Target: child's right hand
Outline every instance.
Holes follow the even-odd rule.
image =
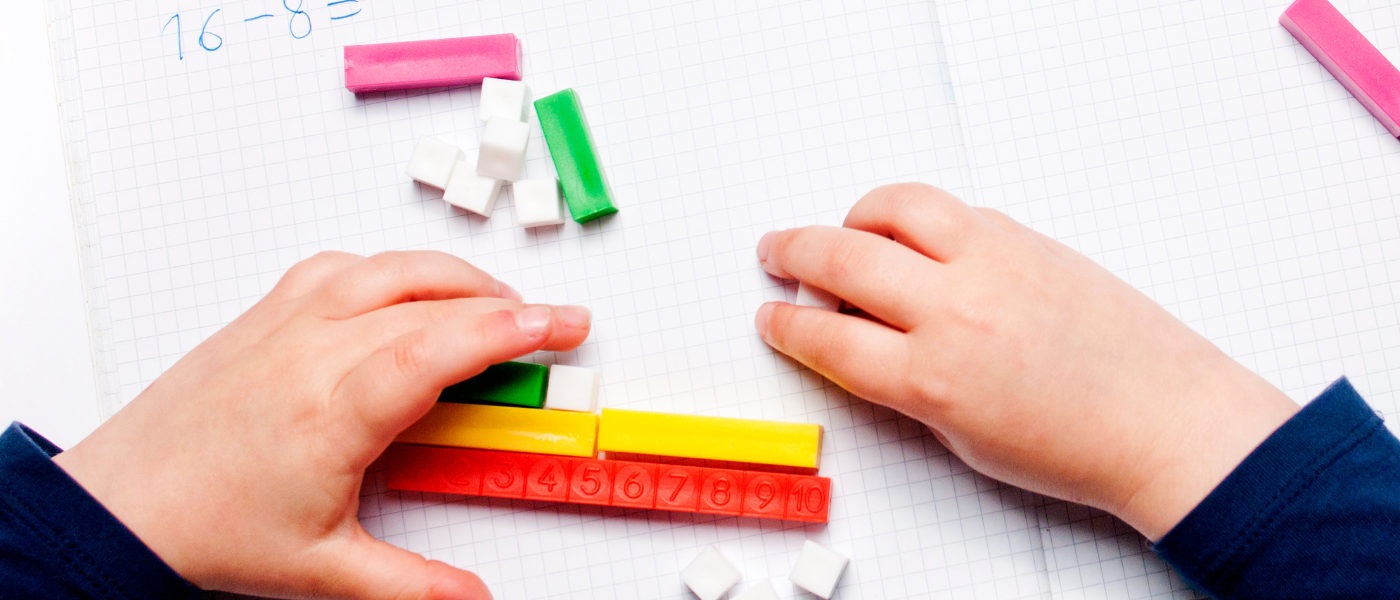
[[[865,315],[839,314],[781,303],[767,303],[757,312],[756,325],[765,341],[861,397],[895,408],[925,423],[947,447],[974,468],[990,476],[1038,492],[1102,508],[1119,516],[1151,539],[1160,539],[1298,408],[1288,397],[1229,357],[1142,294],[1084,256],[989,209],[973,209],[943,191],[920,185],[898,185],[875,189],[852,209],[843,228],[811,227],[768,233],[757,246],[761,265],[773,276],[800,280],[838,295]]]

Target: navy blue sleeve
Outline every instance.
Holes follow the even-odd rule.
[[[1216,598],[1282,599],[1287,598],[1400,598],[1400,444],[1344,378],[1335,383],[1269,437],[1153,548],[1192,584]]]
[[[21,424],[13,423],[0,437],[0,599],[161,599],[198,598],[199,590],[180,577],[50,458],[62,451]]]

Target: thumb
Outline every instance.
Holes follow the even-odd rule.
[[[370,600],[491,600],[492,596],[484,583],[474,574],[435,560],[428,560],[417,554],[374,539],[362,530],[353,540],[345,542],[349,545],[340,550],[337,565],[341,572],[329,578],[331,589],[326,590],[329,596]]]

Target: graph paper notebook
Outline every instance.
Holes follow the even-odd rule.
[[[854,398],[764,346],[751,329],[752,314],[763,301],[795,298],[795,287],[762,275],[752,252],[759,235],[773,228],[838,222],[860,195],[879,184],[920,179],[1000,210],[1087,252],[1302,402],[1343,372],[1388,416],[1397,412],[1389,365],[1400,365],[1400,321],[1391,296],[1400,271],[1400,226],[1390,195],[1400,148],[1276,22],[1284,3],[1054,2],[879,0],[871,2],[540,3],[364,0],[318,4],[245,0],[49,0],[57,69],[104,413],[116,412],[176,359],[260,298],[290,265],[321,250],[439,249],[470,260],[539,302],[586,304],[595,311],[595,333],[578,351],[528,358],[600,368],[603,406],[821,423],[827,430],[822,474],[834,480],[830,524],[825,526],[387,491],[381,471],[371,472],[362,495],[361,522],[378,538],[477,572],[504,598],[687,598],[677,573],[702,547],[716,542],[752,583],[771,578],[783,597],[798,597],[785,578],[804,539],[812,538],[853,558],[836,598],[1171,598],[1191,594],[1129,529],[1105,515],[1017,490],[972,473],[917,423]],[[353,95],[343,88],[340,47],[354,44],[502,33],[521,36],[525,79],[538,96],[574,87],[585,107],[621,213],[598,223],[531,232],[515,227],[508,190],[488,221],[457,210],[401,175],[416,139],[427,134],[475,148],[479,87]],[[1385,53],[1397,52],[1395,10],[1378,1],[1336,3]],[[534,116],[526,176],[554,174]]]

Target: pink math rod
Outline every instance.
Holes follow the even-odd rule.
[[[1327,0],[1297,0],[1280,16],[1280,23],[1358,100],[1376,117],[1393,136],[1400,137],[1400,72]]]
[[[484,78],[520,80],[520,43],[513,33],[483,36],[352,46],[344,48],[346,88],[353,93],[480,84]]]

